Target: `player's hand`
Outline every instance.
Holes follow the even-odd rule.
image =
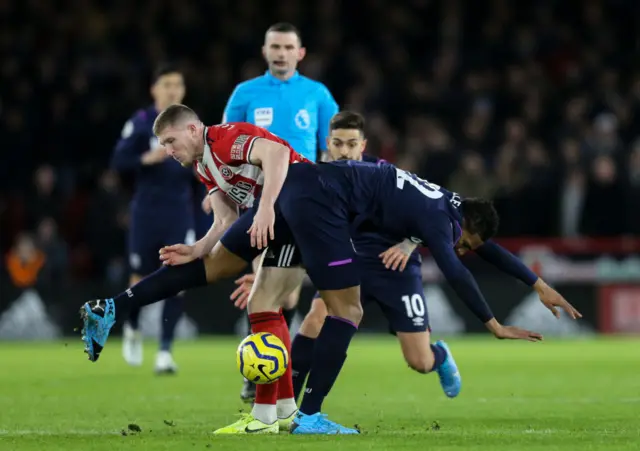
[[[261,204],[258,208],[251,227],[247,232],[251,235],[251,246],[260,249],[267,248],[269,239],[273,240],[275,238],[274,234],[275,212],[273,206],[264,206]]]
[[[548,308],[556,318],[560,318],[560,312],[558,308],[563,310],[573,319],[577,319],[582,318],[582,314],[565,299],[562,295],[545,283],[542,279],[539,279],[534,286],[539,296],[540,300],[546,308]]]
[[[206,195],[203,200],[201,204],[202,209],[204,213],[208,215],[212,213],[212,209],[211,202],[209,195]]]
[[[167,159],[168,155],[166,151],[163,147],[157,147],[146,152],[141,156],[141,161],[143,165],[152,165],[160,163]]]
[[[198,254],[194,245],[177,244],[176,245],[166,246],[160,249],[159,253],[160,255],[160,259],[165,266],[174,266],[188,263],[198,258]]]
[[[542,341],[544,337],[539,333],[519,328],[515,326],[505,326],[499,323],[495,319],[495,318],[486,323],[486,327],[491,331],[496,338],[501,339],[516,339],[525,340],[533,342]]]
[[[497,333],[493,334],[499,339],[519,339],[534,342],[543,341],[543,336],[539,333],[519,328],[515,326],[501,326]]]
[[[378,255],[387,269],[404,271],[412,253],[415,249],[417,245],[408,241],[404,241],[393,246],[382,253]]]
[[[245,309],[248,303],[249,298],[255,279],[255,274],[248,274],[238,278],[235,282],[238,286],[232,294],[231,293],[230,299],[234,301],[234,306],[240,309]]]

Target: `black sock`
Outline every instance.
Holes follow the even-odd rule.
[[[430,347],[434,355],[434,363],[433,367],[431,371],[433,371],[437,370],[444,361],[446,358],[446,353],[445,349],[437,345],[431,344]]]
[[[347,357],[346,353],[352,338],[357,330],[356,326],[349,321],[339,317],[327,316],[315,344],[311,369],[307,382],[304,396],[299,410],[306,415],[312,415],[321,411],[323,401],[330,391],[338,376]]]
[[[129,289],[113,298],[116,309],[116,315],[121,315],[133,306],[142,307],[176,295],[183,290],[207,285],[205,265],[203,260],[198,259],[186,264],[175,266],[164,266],[142,280]]]
[[[303,387],[311,368],[312,361],[315,342],[315,339],[298,334],[294,338],[291,348],[291,354],[290,358],[292,367],[292,374],[294,393],[294,399],[298,400]]]
[[[166,299],[163,307],[162,318],[162,326],[160,346],[160,351],[170,351],[174,340],[176,327],[183,313],[184,301],[184,297],[180,296],[177,296]]]
[[[132,305],[129,310],[129,314],[127,320],[132,329],[137,330],[138,330],[139,326],[139,320],[141,309],[142,308],[136,305]]]
[[[289,328],[291,328],[291,324],[295,316],[297,310],[295,306],[294,308],[290,309],[282,309],[282,314],[285,319],[286,323]]]

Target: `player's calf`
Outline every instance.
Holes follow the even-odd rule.
[[[313,299],[310,310],[305,317],[292,343],[291,352],[292,379],[295,399],[299,399],[301,392],[311,368],[315,343],[318,336],[324,324],[328,311],[322,299],[318,297]]]
[[[335,290],[326,290],[321,292],[322,297],[337,315],[327,317],[315,343],[312,364],[304,396],[299,411],[306,416],[313,416],[321,411],[323,402],[330,391],[338,376],[347,357],[347,350],[362,317],[362,308],[360,302],[360,286],[355,286],[350,288]]]
[[[441,364],[444,359],[444,353],[436,351],[439,356],[437,361],[434,352],[434,345],[430,345],[430,335],[428,331],[423,332],[397,332],[397,336],[400,343],[404,358],[410,368],[420,373],[425,374],[434,371]]]

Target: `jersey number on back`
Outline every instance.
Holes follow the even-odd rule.
[[[397,180],[397,188],[403,190],[405,182],[409,183],[424,195],[432,199],[440,199],[444,194],[440,190],[440,186],[427,181],[420,178],[403,170],[396,168]]]

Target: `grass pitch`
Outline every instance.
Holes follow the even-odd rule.
[[[119,341],[111,340],[96,365],[85,360],[80,340],[42,344],[0,343],[0,451],[47,450],[243,450],[261,449],[294,450],[324,450],[334,446],[341,450],[547,450],[640,450],[640,339],[607,339],[572,341],[550,339],[542,343],[502,342],[488,338],[467,338],[448,341],[460,367],[463,380],[462,394],[454,401],[444,397],[435,375],[419,375],[405,366],[394,338],[360,336],[355,338],[344,370],[324,408],[332,418],[347,425],[359,424],[364,433],[360,436],[341,437],[261,436],[214,437],[209,432],[232,421],[243,405],[239,400],[240,378],[235,366],[236,339],[205,339],[194,342],[178,342],[174,354],[182,370],[178,376],[156,377],[152,373],[155,344],[147,344],[145,366],[131,369],[121,359]],[[129,425],[139,425],[140,432],[128,431]]]

